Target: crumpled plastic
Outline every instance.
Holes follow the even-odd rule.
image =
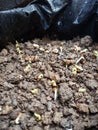
[[[47,34],[51,36],[56,36],[56,38],[61,39],[69,39],[79,35],[80,36],[90,35],[94,39],[96,39],[98,35],[98,0],[0,0],[0,42],[17,40],[18,39],[23,39],[28,38],[26,39],[37,37],[41,37]]]
[[[67,7],[59,18],[56,22],[53,28],[53,30],[56,30],[52,33],[56,32],[56,33],[60,38],[64,38],[65,35],[65,38],[69,37],[71,38],[78,35],[82,36],[89,35],[94,39],[96,39],[98,35],[98,0],[72,0],[72,1]]]

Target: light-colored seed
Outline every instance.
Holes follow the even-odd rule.
[[[98,51],[94,50],[93,53],[95,57],[98,57]]]
[[[33,44],[33,47],[37,49],[39,49],[39,45],[37,44]]]
[[[86,90],[85,88],[79,88],[79,90],[78,91],[82,93],[87,91]]]
[[[51,51],[47,50],[46,49],[45,53],[49,53]]]
[[[42,52],[46,51],[45,50],[45,49],[41,47],[41,48],[38,49]]]
[[[59,50],[58,49],[54,49],[51,51],[55,54],[58,54],[59,52]]]

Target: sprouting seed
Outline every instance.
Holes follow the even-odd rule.
[[[55,87],[56,86],[57,86],[56,82],[57,81],[53,80],[51,81],[51,85]]]
[[[16,49],[18,53],[20,50],[20,48],[18,47]]]
[[[39,45],[37,44],[33,44],[33,47],[37,49],[39,49]]]
[[[86,89],[81,87],[81,89],[80,87],[78,91],[82,93],[87,91],[86,90]]]
[[[77,69],[78,68],[74,67],[72,69],[72,73],[75,77],[77,74]]]
[[[94,50],[93,53],[96,58],[98,58],[98,51]]]
[[[23,78],[23,77],[20,73],[18,76],[20,80]]]
[[[19,55],[23,55],[23,51],[21,50],[19,50]]]
[[[31,69],[31,67],[29,63],[24,70],[25,73],[28,73]]]
[[[56,102],[57,98],[57,91],[58,91],[57,87],[55,87],[53,88],[54,94],[54,99]]]
[[[30,89],[31,93],[36,94],[38,94],[38,89],[33,89],[35,90],[31,90]]]
[[[42,79],[43,78],[43,74],[39,74],[41,75],[38,75],[37,79],[38,81]]]
[[[31,67],[29,63],[26,68],[29,70],[31,69]]]
[[[16,48],[19,48],[20,46],[18,41],[16,41]]]
[[[39,114],[35,113],[34,114],[34,115],[36,119],[36,120],[40,121],[41,120],[41,116]]]
[[[74,50],[76,51],[80,51],[81,49],[82,48],[76,45],[74,45]]]
[[[83,53],[85,53],[89,50],[88,49],[84,49],[80,51],[81,55]]]
[[[38,49],[42,52],[46,51],[45,50],[45,49],[41,47],[41,48]]]
[[[46,49],[45,53],[49,53],[51,51],[47,50]]]
[[[55,48],[56,49],[54,49],[51,51],[55,54],[58,54],[59,52],[59,50]]]
[[[79,72],[83,71],[83,68],[81,66],[75,65],[75,66],[77,70],[77,72]]]
[[[60,51],[62,54],[63,49],[64,48],[60,47]]]
[[[18,124],[20,123],[20,118],[22,117],[22,113],[19,113],[19,114],[15,120],[15,123]]]
[[[83,63],[85,60],[86,59],[82,56],[76,61],[76,65],[77,64],[82,61]]]

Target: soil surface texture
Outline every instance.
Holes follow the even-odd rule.
[[[23,43],[16,42],[15,44],[10,43],[8,44],[0,50],[0,130],[98,130],[98,44],[94,44],[89,36],[82,38],[77,38],[68,41],[50,40],[46,38],[41,39],[37,39]]]

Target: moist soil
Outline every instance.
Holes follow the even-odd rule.
[[[10,43],[1,49],[0,54],[0,130],[98,130],[98,44],[94,44],[89,36],[82,38],[77,38],[68,41],[50,40],[46,38],[41,39],[37,39],[23,43],[16,42],[16,44]]]

